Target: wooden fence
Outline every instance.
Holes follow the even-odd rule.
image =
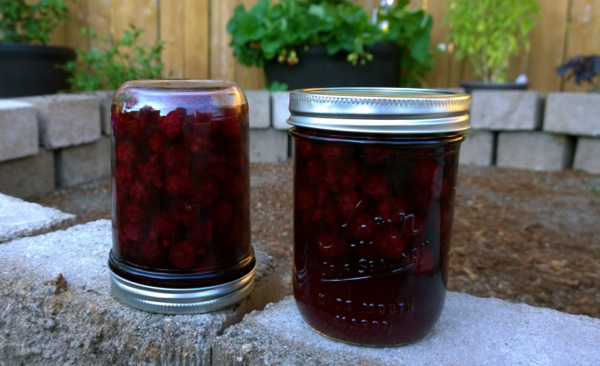
[[[264,79],[262,71],[255,68],[248,69],[237,65],[230,48],[226,25],[237,5],[243,4],[248,8],[254,5],[258,0],[76,0],[69,3],[71,19],[52,34],[50,43],[86,49],[93,45],[102,47],[103,43],[91,38],[79,35],[82,27],[90,28],[103,37],[119,37],[130,23],[145,30],[141,38],[144,43],[153,44],[159,40],[165,41],[163,60],[167,69],[173,72],[173,77],[227,79],[237,81],[243,88],[256,89],[264,87]],[[529,54],[512,59],[510,76],[514,78],[522,73],[527,73],[531,83],[531,88],[543,92],[585,90],[570,81],[561,80],[556,74],[556,68],[566,60],[578,54],[600,53],[600,0],[538,0],[542,13],[542,18],[531,34],[532,49]],[[472,69],[468,61],[456,61],[451,44],[447,51],[436,57],[434,70],[426,77],[430,87],[454,87],[459,85],[459,80],[472,79]],[[433,16],[435,24],[432,34],[432,47],[444,41],[449,29],[438,26],[445,15],[445,3],[450,0],[412,0],[410,7],[423,8]],[[379,0],[353,0],[370,13]]]

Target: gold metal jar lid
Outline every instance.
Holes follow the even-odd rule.
[[[381,88],[324,88],[320,89],[306,89],[291,91],[289,107],[291,115],[287,121],[290,125],[318,129],[349,132],[360,132],[390,134],[432,134],[464,131],[470,129],[469,116],[471,97],[467,94],[425,89]]]

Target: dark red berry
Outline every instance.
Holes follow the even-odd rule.
[[[215,219],[218,223],[223,224],[227,223],[232,220],[233,214],[233,207],[231,203],[227,201],[223,200],[216,204],[213,210],[213,214]]]
[[[190,268],[194,265],[196,257],[194,255],[194,246],[187,241],[182,241],[177,243],[170,249],[169,256],[172,265],[179,268],[184,269]]]

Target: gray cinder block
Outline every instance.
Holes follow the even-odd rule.
[[[55,190],[55,178],[54,153],[41,148],[38,154],[24,158],[9,161],[0,163],[0,192],[14,197],[25,198],[50,193]]]
[[[58,94],[54,95],[20,98],[20,100],[28,102],[34,105],[38,111],[38,119],[41,145],[49,149],[54,149],[87,143],[99,139],[101,131],[99,98],[95,95],[85,94]]]
[[[600,136],[600,94],[593,93],[550,92],[547,97],[544,119],[544,130],[551,132],[562,133],[574,135],[595,136]]]
[[[468,132],[466,140],[462,144],[460,151],[460,163],[466,165],[489,166],[493,164],[494,144],[494,132],[490,131],[478,131],[474,130]]]
[[[472,95],[471,122],[473,128],[487,130],[533,130],[537,129],[541,126],[542,98],[538,92],[534,91],[474,91]]]
[[[286,121],[290,117],[289,106],[289,96],[290,92],[286,91],[279,92],[275,92],[271,93],[272,113],[272,124],[276,129],[287,130],[291,127]]]
[[[21,101],[8,99],[4,99],[0,101],[0,161],[4,161],[37,154],[39,150],[39,145],[37,115],[36,110],[32,104]]]
[[[430,334],[420,341],[399,347],[385,348],[358,347],[331,340],[311,330],[302,319],[291,296],[278,303],[269,305],[264,311],[248,314],[242,322],[227,329],[223,335],[216,340],[213,350],[213,366],[287,365],[368,365],[373,366],[406,365],[416,366],[435,365],[493,365],[504,366],[537,364],[552,365],[581,365],[596,364],[600,356],[600,319],[567,314],[553,310],[512,303],[497,299],[476,297],[465,294],[449,292],[441,318]]]
[[[110,175],[111,169],[111,138],[107,136],[103,136],[98,140],[89,144],[66,148],[56,151],[56,174],[57,182],[60,187],[68,187]]]
[[[573,154],[573,147],[572,140],[564,135],[558,135],[542,132],[501,132],[498,139],[497,154],[497,166],[503,167],[545,171],[558,171],[569,167]]]
[[[267,303],[281,300],[281,268],[273,258],[263,253],[257,253],[258,265],[255,276],[255,289],[249,296],[237,304],[217,312],[194,315],[165,316],[137,310],[123,305],[111,295],[110,284],[106,262],[112,245],[111,224],[110,220],[101,220],[40,236],[16,240],[1,246],[0,297],[0,358],[6,365],[68,365],[211,365],[212,342],[227,327],[242,320],[244,315],[254,310],[262,310]],[[67,282],[66,289],[57,288],[55,281],[60,273]]]
[[[56,229],[73,220],[75,216],[70,214],[65,213],[53,208],[44,207],[35,203],[26,202],[20,199],[0,194],[0,243],[28,236],[39,235]]]
[[[257,129],[255,130],[250,130],[250,162],[255,163],[271,163],[284,161],[288,159],[288,132],[283,130],[267,129],[261,130]]]
[[[250,128],[254,129],[269,128],[271,119],[271,99],[269,91],[265,90],[250,90],[245,92],[249,107],[249,116]]]
[[[574,165],[574,169],[582,170],[591,173],[600,174],[600,138],[591,138],[579,137],[578,140],[575,154]]]
[[[100,106],[100,110],[101,126],[102,134],[110,136],[111,132],[111,107],[115,92],[116,91],[98,91],[94,93],[99,99]]]

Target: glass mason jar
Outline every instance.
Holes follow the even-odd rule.
[[[249,133],[248,106],[244,93],[235,83],[223,81],[171,80],[127,81],[116,92],[112,107],[112,212],[113,246],[109,259],[113,294],[120,300],[134,307],[154,312],[177,314],[213,311],[236,302],[248,295],[254,286],[253,277],[256,263],[250,241],[248,137]]]
[[[290,132],[295,140],[294,209],[294,296],[300,312],[309,326],[325,336],[349,343],[372,346],[397,346],[421,339],[431,330],[441,313],[445,296],[459,150],[469,123],[470,96],[430,90],[346,88],[342,89],[309,89],[290,92]]]

